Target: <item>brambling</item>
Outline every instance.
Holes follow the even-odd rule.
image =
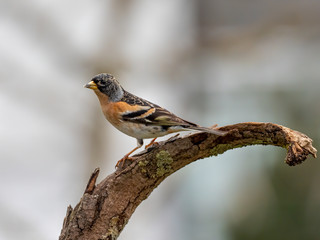
[[[102,111],[107,120],[117,129],[126,134],[137,139],[137,146],[116,163],[117,168],[122,161],[122,165],[126,159],[130,159],[129,156],[131,154],[143,145],[143,139],[154,138],[146,147],[150,146],[155,143],[156,138],[172,133],[191,130],[202,131],[221,136],[225,135],[227,133],[216,129],[206,128],[180,118],[163,108],[159,106],[132,94],[123,89],[115,77],[110,74],[103,73],[93,77],[91,81],[83,86],[93,90],[99,99]]]

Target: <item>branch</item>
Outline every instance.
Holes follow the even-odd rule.
[[[69,205],[59,240],[84,239],[117,239],[124,227],[139,204],[167,177],[171,174],[190,163],[200,159],[221,154],[230,149],[259,144],[278,146],[287,149],[287,155],[285,161],[288,165],[293,166],[302,163],[310,153],[315,158],[317,150],[312,145],[312,140],[307,136],[301,133],[282,126],[270,123],[242,123],[218,128],[229,133],[224,136],[218,136],[203,132],[198,133],[180,138],[175,137],[153,146],[134,156],[134,162],[127,161],[123,169],[118,169],[113,173],[108,176],[100,183],[96,187],[95,182],[100,170],[95,170],[90,179],[85,192],[80,201],[74,209]]]

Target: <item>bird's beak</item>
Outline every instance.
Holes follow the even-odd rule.
[[[91,81],[85,85],[83,86],[86,88],[93,89],[93,90],[97,89],[97,87],[96,83],[93,82],[95,81]]]

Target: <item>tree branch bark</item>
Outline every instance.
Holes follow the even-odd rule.
[[[134,156],[134,162],[127,161],[125,165],[122,169],[118,169],[103,180],[96,186],[95,182],[99,172],[98,168],[91,176],[85,192],[80,201],[74,209],[70,206],[68,208],[59,240],[90,239],[117,239],[124,227],[139,204],[168,176],[190,163],[200,159],[221,154],[228,150],[256,144],[279,146],[287,149],[287,155],[285,161],[288,165],[293,166],[302,163],[310,153],[315,158],[317,150],[312,145],[312,140],[307,136],[301,133],[282,126],[270,123],[242,123],[218,128],[229,133],[224,136],[218,136],[203,132],[190,135],[180,138],[175,137],[153,146]]]

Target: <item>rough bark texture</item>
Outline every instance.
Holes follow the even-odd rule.
[[[120,233],[139,204],[167,177],[171,174],[190,163],[196,160],[224,153],[226,150],[257,144],[279,146],[287,149],[287,155],[285,161],[288,165],[293,166],[302,163],[310,153],[315,158],[317,150],[312,145],[312,139],[301,133],[282,126],[270,123],[242,123],[218,128],[230,132],[224,136],[217,136],[202,132],[180,138],[172,138],[166,141],[153,146],[135,156],[133,162],[127,161],[124,167],[115,171],[96,186],[95,182],[99,172],[98,168],[93,174],[90,179],[85,192],[80,201],[74,209],[69,205],[59,240],[82,239],[90,240],[99,239],[117,239]]]

